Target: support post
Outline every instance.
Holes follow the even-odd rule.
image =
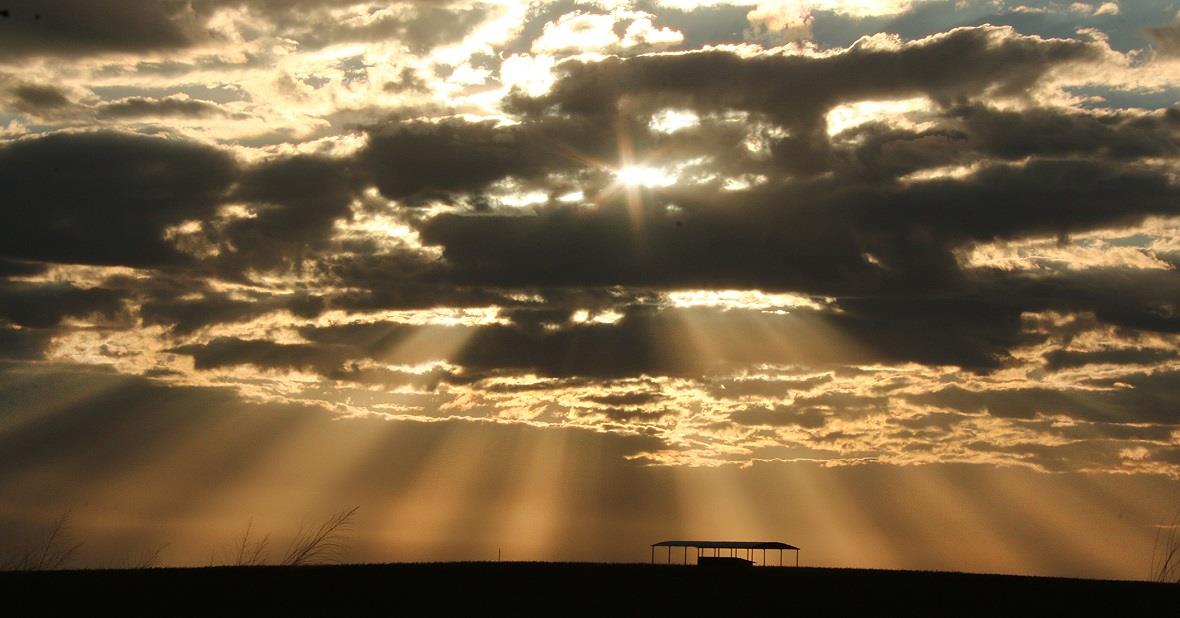
[[[655,548],[654,544],[651,548],[651,563],[654,564],[654,558]]]

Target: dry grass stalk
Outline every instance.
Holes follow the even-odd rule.
[[[314,530],[308,531],[301,528],[281,563],[288,566],[298,566],[317,563],[337,561],[345,548],[344,536],[352,529],[353,519],[360,506],[354,506],[331,517]]]
[[[1174,583],[1180,583],[1180,511],[1173,518],[1169,525],[1158,527],[1154,544],[1151,569],[1152,580],[1157,582]]]
[[[265,535],[260,539],[251,539],[253,521],[251,517],[240,540],[234,547],[234,555],[230,563],[236,566],[252,566],[265,564],[269,548],[269,535]]]
[[[4,570],[35,571],[61,569],[68,564],[82,544],[70,542],[70,512],[66,511],[54,523],[44,539],[34,546],[22,552],[4,565]]]

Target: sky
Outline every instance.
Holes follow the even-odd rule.
[[[158,551],[162,564],[217,564],[249,525],[279,549],[299,528],[358,505],[345,560],[395,561],[504,559],[647,561],[650,543],[673,538],[779,540],[802,547],[803,564],[1123,578],[1149,578],[1154,540],[1180,509],[1180,0],[415,0],[3,0],[0,8],[0,476],[0,551],[20,552],[67,514],[79,566],[126,566]]]

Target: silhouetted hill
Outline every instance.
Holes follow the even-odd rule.
[[[518,614],[692,615],[705,610],[733,615],[886,616],[925,615],[1063,615],[1101,611],[1121,616],[1173,615],[1180,606],[1180,586],[1153,583],[930,572],[806,568],[705,569],[689,566],[563,563],[438,563],[294,567],[225,567],[190,569],[112,570],[0,573],[0,591],[4,596],[4,615],[74,615],[79,608],[92,615],[103,609],[118,615],[203,615],[229,616],[481,614],[494,611]]]

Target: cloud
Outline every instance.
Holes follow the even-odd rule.
[[[1180,399],[1180,376],[1173,372],[1162,372],[1151,375],[1121,376],[1116,380],[1107,381],[1101,390],[1081,389],[1022,388],[978,392],[952,387],[925,394],[911,396],[910,400],[968,413],[983,411],[995,416],[1031,419],[1039,414],[1047,416],[1060,415],[1088,421],[1120,423],[1146,422],[1175,423],[1175,405]]]
[[[405,2],[379,6],[351,1],[335,2],[291,2],[263,3],[260,7],[254,3],[236,3],[246,8],[250,16],[259,17],[272,25],[277,36],[296,41],[304,49],[319,49],[333,45],[362,42],[395,42],[416,53],[421,53],[437,46],[456,42],[494,15],[495,11],[488,5],[477,3],[471,5],[455,2]]]
[[[231,338],[218,338],[205,344],[176,347],[175,352],[192,356],[196,369],[208,369],[245,364],[253,365],[260,368],[277,369],[315,370],[325,374],[331,373],[338,369],[347,357],[345,349],[332,346],[319,346],[304,344],[282,344],[267,340],[243,340]]]
[[[0,277],[27,276],[40,274],[46,269],[45,265],[35,263],[0,259]]]
[[[0,182],[7,194],[6,222],[0,234],[0,252],[10,258],[79,263],[139,266],[178,263],[185,258],[164,240],[164,228],[188,220],[210,217],[238,173],[234,159],[215,149],[195,144],[112,132],[64,133],[9,143],[0,148]]]
[[[1173,350],[1146,348],[1126,348],[1086,352],[1062,350],[1055,350],[1045,354],[1046,366],[1052,370],[1071,369],[1093,364],[1142,365],[1153,365],[1160,362],[1180,357],[1180,352]]]
[[[684,41],[684,35],[669,28],[657,28],[652,21],[653,16],[647,13],[617,10],[609,14],[584,13],[579,11],[562,15],[554,21],[545,24],[542,34],[531,44],[531,52],[544,54],[618,51],[636,47],[646,48],[675,45]]]
[[[12,0],[7,3],[10,17],[1,21],[0,51],[18,58],[37,56],[59,57],[164,52],[198,48],[214,49],[235,39],[271,34],[314,48],[348,42],[399,39],[417,51],[458,39],[486,18],[488,12],[482,7],[450,7],[412,1],[374,12],[354,0],[129,0],[125,1],[59,0],[50,5],[32,0]]]
[[[44,85],[24,85],[13,89],[12,93],[16,98],[20,108],[28,110],[50,110],[67,105],[71,102],[62,91],[52,86]]]
[[[0,358],[15,360],[40,360],[54,332],[47,329],[17,329],[6,327],[0,327]]]
[[[566,113],[592,115],[613,111],[624,97],[639,105],[681,106],[704,111],[736,109],[762,113],[793,128],[819,124],[823,113],[840,102],[909,97],[920,93],[944,102],[985,93],[1012,96],[1023,92],[1059,65],[1100,60],[1105,52],[1101,44],[1072,39],[1046,39],[1018,34],[1008,27],[981,26],[954,30],[915,41],[903,42],[883,35],[863,38],[846,50],[821,56],[764,54],[745,57],[723,50],[563,64],[564,76],[548,95],[521,105],[533,111],[551,107]],[[709,81],[694,78],[703,74],[716,76]],[[809,84],[806,89],[792,87],[801,83]]]
[[[84,317],[96,315],[112,319],[123,310],[124,294],[116,290],[97,288],[82,289],[68,283],[37,283],[7,282],[0,285],[0,323],[5,321],[22,327],[45,328],[57,325],[64,317]]]
[[[7,4],[10,17],[0,22],[0,53],[17,58],[30,55],[71,56],[108,52],[142,52],[185,47],[199,40],[200,28],[187,1],[179,0],[142,0],[118,1],[60,0],[49,5],[33,0],[10,0]]]
[[[259,294],[246,298],[236,298],[231,294],[206,290],[198,292],[199,285],[191,282],[183,282],[183,287],[149,290],[147,299],[140,305],[139,314],[146,325],[161,325],[169,327],[174,334],[188,334],[210,325],[241,322],[274,312],[286,311],[296,316],[309,318],[318,315],[325,308],[322,297],[306,293],[279,294],[275,295]]]
[[[173,96],[162,98],[132,97],[101,105],[97,111],[97,118],[102,119],[119,120],[146,117],[165,118],[169,117],[192,118],[208,118],[228,115],[226,111],[220,106],[212,102]]]
[[[1180,54],[1180,22],[1171,24],[1147,28],[1146,33],[1154,44],[1158,52],[1165,56],[1175,56]]]
[[[493,182],[509,177],[535,178],[548,172],[580,168],[585,162],[578,157],[592,157],[610,152],[614,145],[612,137],[601,133],[593,123],[542,120],[525,126],[498,128],[491,122],[472,123],[457,121],[434,123],[405,123],[371,129],[368,147],[360,154],[360,159],[383,196],[413,204],[432,199],[445,199],[456,194],[483,192]]]
[[[360,190],[347,161],[315,156],[293,156],[269,161],[246,170],[230,198],[248,204],[251,215],[227,222],[218,233],[236,250],[222,254],[223,260],[229,267],[271,269],[282,265],[300,267],[301,255],[321,247],[329,240],[335,220],[349,217],[349,205]]]
[[[721,380],[711,384],[710,395],[716,398],[770,397],[781,396],[792,391],[807,391],[818,386],[829,383],[834,379],[828,374],[818,376],[796,379],[763,379]]]
[[[735,422],[746,425],[796,426],[810,429],[817,429],[823,427],[828,417],[823,410],[812,407],[790,406],[778,406],[774,409],[756,407],[748,408],[732,414],[730,418]]]

